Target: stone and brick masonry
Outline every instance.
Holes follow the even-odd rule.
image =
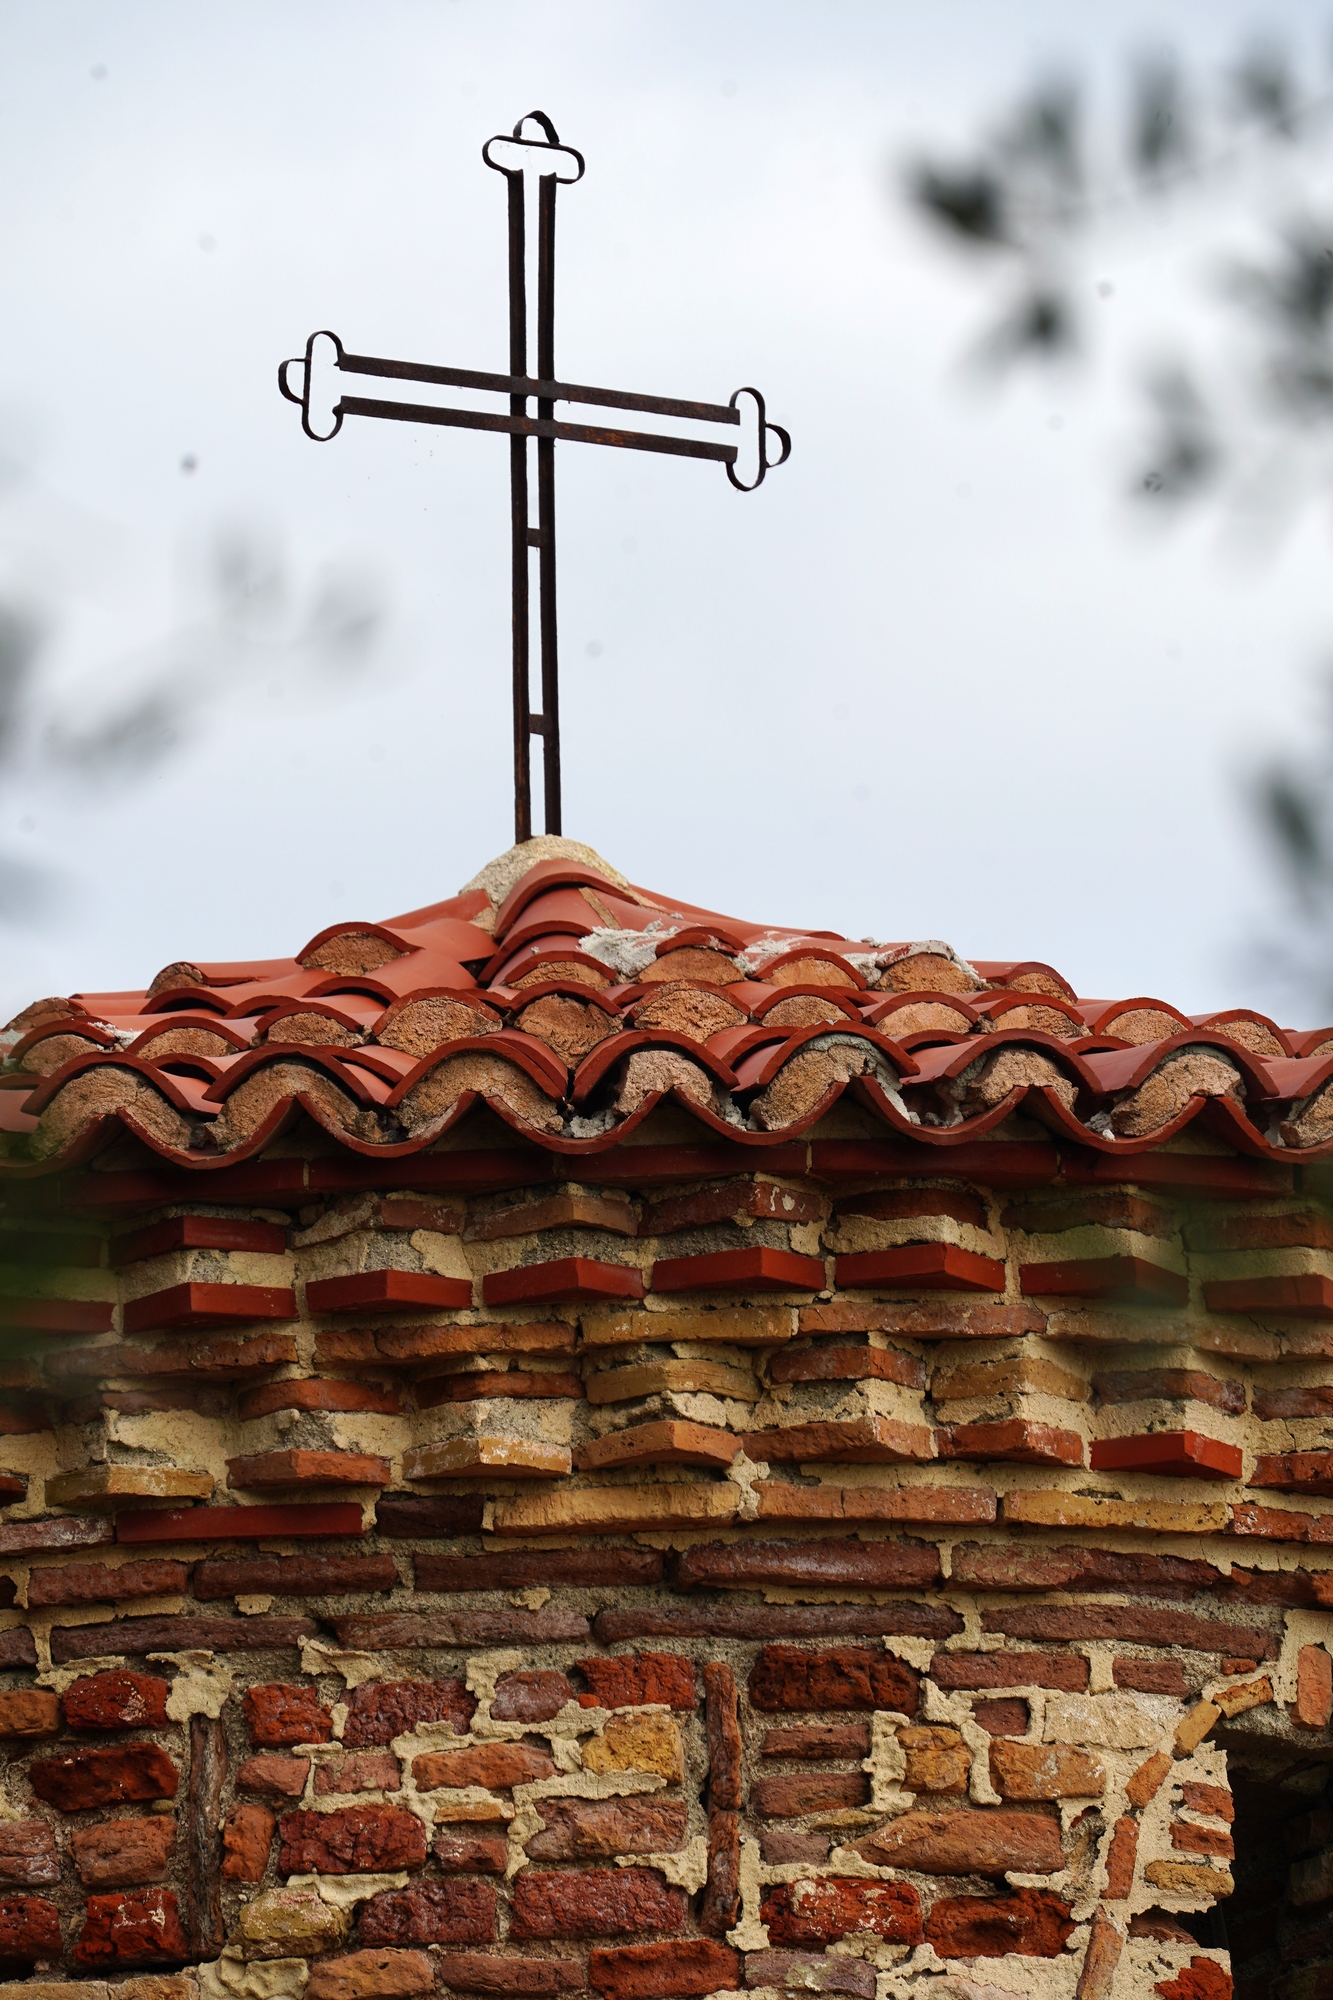
[[[693,918],[603,947],[636,892],[567,843],[533,843],[546,914],[523,934],[524,855],[439,915],[332,932],[283,968],[170,966],[150,994],[52,1002],[10,1031],[0,1313],[0,1978],[41,2000],[402,2000],[427,1994],[635,1999],[818,1992],[875,2000],[1227,2000],[1317,2000],[1333,1991],[1333,1221],[1312,1125],[1317,1079],[1290,1113],[1311,1155],[1299,1168],[1241,1135],[1263,1122],[1251,1072],[1221,1109],[1222,1042],[1255,1056],[1258,1016],[1200,1030],[1145,1000],[1091,1022],[1050,967],[971,967],[941,946],[853,948],[799,937],[782,953]],[[886,1132],[891,1050],[940,1076],[957,1047],[1011,1084]],[[440,1099],[408,1143],[384,1107],[408,1076]],[[1107,1125],[1058,1080],[1072,1060],[1114,1083]],[[754,1108],[781,1088],[809,1099],[805,1125],[776,1137]],[[1129,1061],[1156,1036],[1184,1097]],[[556,1053],[576,1079],[551,1126]],[[1287,1046],[1279,1081],[1319,1053]]]

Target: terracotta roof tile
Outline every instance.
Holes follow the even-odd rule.
[[[1152,1152],[1192,1126],[1251,1160],[1294,1163],[1333,1154],[1333,1029],[1287,1030],[1251,1008],[1188,1014],[1160,997],[1080,999],[1060,971],[1037,960],[976,961],[938,939],[887,942],[749,922],[636,887],[572,842],[570,859],[503,856],[477,879],[501,884],[498,903],[483,885],[395,918],[331,924],[288,958],[218,962],[178,958],[141,989],[39,1001],[10,1023],[0,1101],[0,1172],[26,1177],[87,1161],[127,1129],[163,1158],[200,1170],[250,1159],[299,1118],[309,1117],[347,1152],[395,1158],[429,1149],[480,1106],[552,1154],[604,1154],[628,1139],[659,1104],[696,1125],[701,1147],[718,1138],[766,1151],[807,1134],[819,1149],[863,1143],[817,1130],[845,1095],[902,1155],[935,1172],[985,1143],[1017,1112],[1082,1150],[1089,1173],[1114,1172],[1114,1155]]]

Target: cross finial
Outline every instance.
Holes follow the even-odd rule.
[[[554,355],[555,202],[558,188],[583,178],[584,156],[561,142],[551,118],[536,109],[517,122],[511,135],[492,136],[481,149],[484,163],[506,176],[508,192],[510,371],[502,375],[348,354],[335,334],[311,334],[303,356],[280,364],[279,386],[284,396],[301,406],[305,435],[322,442],[334,437],[349,414],[503,432],[510,438],[515,839],[521,843],[532,833],[530,744],[533,735],[541,736],[546,833],[561,833],[561,783],[556,599],[555,446],[558,439],[718,460],[737,490],[751,491],[790,455],[790,434],[767,419],[763,396],[753,388],[738,389],[724,406],[574,385],[557,379]],[[736,443],[567,422],[554,416],[557,402],[670,417],[705,426],[741,426],[743,398],[754,430],[753,476],[745,480],[737,470],[740,448]],[[328,376],[330,367],[339,373],[493,392],[508,400],[507,414],[340,394]],[[528,374],[526,175],[537,175],[536,374]],[[541,707],[534,712],[531,699],[531,554],[537,552]],[[531,518],[528,446],[535,438],[537,450],[537,520]],[[541,138],[526,135],[529,124],[540,128]]]

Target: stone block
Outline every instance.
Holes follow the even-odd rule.
[[[884,1709],[911,1715],[917,1710],[920,1679],[912,1668],[891,1657],[861,1647],[840,1647],[814,1652],[791,1646],[767,1645],[750,1673],[748,1691],[752,1706],[763,1711],[867,1710]]]
[[[1229,1897],[1234,1891],[1234,1880],[1227,1871],[1194,1864],[1164,1859],[1157,1859],[1147,1863],[1144,1872],[1145,1880],[1166,1894],[1192,1898],[1203,1896],[1218,1899]]]
[[[867,1932],[891,1944],[915,1945],[922,1938],[919,1892],[908,1884],[826,1876],[810,1878],[770,1888],[761,1902],[761,1921],[768,1927],[770,1944],[826,1946],[851,1933]]]
[[[999,1739],[992,1742],[989,1758],[992,1782],[999,1793],[1005,1799],[1035,1801],[1072,1797],[1098,1797],[1105,1791],[1105,1769],[1098,1759],[1073,1744],[1050,1743],[1029,1744]]]
[[[592,1869],[550,1871],[525,1870],[515,1878],[511,1897],[510,1936],[523,1940],[637,1935],[645,1932],[674,1935],[683,1931],[688,1910],[682,1890],[668,1885],[656,1871],[644,1868]]]
[[[107,1748],[76,1751],[62,1756],[34,1759],[29,1768],[29,1779],[36,1796],[68,1813],[98,1806],[175,1797],[178,1785],[177,1769],[165,1752],[153,1743],[138,1743]]]
[[[1055,1874],[1065,1867],[1058,1820],[1046,1814],[1001,1808],[979,1809],[960,1807],[938,1812],[911,1810],[894,1818],[857,1846],[857,1851],[874,1864],[934,1875],[977,1875],[1001,1877],[1010,1870],[1033,1874]]]
[[[188,1957],[189,1945],[174,1893],[170,1889],[150,1888],[135,1892],[92,1896],[87,1900],[85,1921],[72,1957],[77,1965],[113,1969],[164,1961],[178,1961]]]
[[[496,1891],[490,1883],[466,1880],[416,1882],[405,1889],[380,1892],[362,1906],[359,1928],[362,1943],[372,1945],[478,1944],[492,1942],[495,1936]]]
[[[1063,1956],[1065,1941],[1074,1929],[1069,1905],[1051,1891],[1024,1889],[993,1898],[961,1896],[942,1899],[933,1906],[926,1926],[926,1938],[942,1958],[998,1957],[1010,1954],[1054,1959]]]
[[[152,1814],[146,1817],[110,1820],[96,1826],[75,1830],[70,1839],[71,1854],[78,1874],[86,1889],[142,1887],[161,1882],[167,1872],[176,1838],[176,1822],[173,1816]]]
[[[250,1883],[261,1881],[265,1874],[276,1824],[275,1815],[264,1806],[256,1803],[238,1803],[230,1807],[223,1829],[223,1858],[220,1872],[223,1880]]]
[[[313,1687],[278,1684],[263,1684],[246,1689],[242,1703],[243,1713],[252,1744],[267,1748],[288,1747],[300,1743],[328,1742],[332,1736],[332,1718]]]
[[[369,1805],[325,1812],[298,1810],[284,1815],[279,1824],[281,1846],[278,1865],[281,1874],[323,1873],[327,1874],[372,1873],[419,1867],[426,1859],[426,1831],[421,1821],[412,1813],[400,1807]]]
[[[165,1705],[170,1686],[162,1677],[118,1669],[80,1676],[64,1691],[60,1704],[67,1726],[74,1731],[99,1732],[163,1726],[167,1721]]]
[[[678,1851],[685,1843],[688,1814],[685,1802],[650,1798],[616,1798],[598,1801],[554,1798],[537,1801],[536,1808],[543,1821],[543,1830],[527,1839],[526,1852],[533,1861],[570,1861]]]
[[[314,1957],[337,1948],[345,1941],[350,1927],[350,1913],[324,1902],[315,1888],[270,1889],[240,1904],[231,1942],[238,1946],[248,1961]]]
[[[898,1729],[898,1740],[905,1754],[904,1787],[916,1793],[949,1793],[967,1790],[971,1766],[971,1753],[961,1733],[956,1728],[934,1725]]]
[[[638,1717],[618,1715],[612,1717],[601,1734],[584,1745],[583,1768],[595,1772],[621,1771],[646,1772],[677,1783],[683,1776],[683,1747],[678,1726],[670,1719],[654,1715]]]
[[[739,1489],[730,1480],[706,1484],[645,1484],[536,1491],[495,1501],[494,1530],[497,1534],[560,1534],[580,1531],[595,1534],[709,1527],[730,1521],[739,1504]]]

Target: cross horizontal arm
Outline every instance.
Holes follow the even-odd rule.
[[[553,419],[462,410],[368,398],[344,396],[335,408],[334,415],[352,415],[504,433],[520,436],[581,442],[710,460],[733,466],[738,456],[738,445],[569,423]],[[728,421],[737,421],[729,412]]]
[[[343,353],[335,364],[342,372],[515,395],[637,411],[700,421],[740,425],[740,412],[732,406],[659,397],[532,378],[441,367]]]

